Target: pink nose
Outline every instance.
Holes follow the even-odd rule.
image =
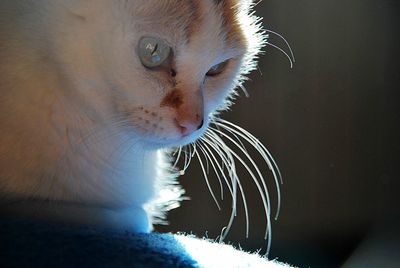
[[[203,117],[197,114],[194,118],[190,119],[181,120],[177,119],[176,122],[178,127],[180,131],[183,136],[186,136],[200,129],[203,125]]]

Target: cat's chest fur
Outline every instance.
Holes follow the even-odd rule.
[[[91,215],[93,209],[81,212],[76,208],[57,208],[58,215],[63,214],[62,221],[69,221],[86,224],[99,222],[99,224],[112,226],[127,223],[134,229],[147,232],[150,227],[148,222],[142,220],[144,212],[142,206],[156,196],[155,193],[157,180],[169,173],[161,167],[166,162],[162,152],[147,149],[142,146],[140,140],[120,131],[118,127],[105,124],[103,118],[107,116],[107,105],[99,103],[103,108],[94,111],[78,105],[73,101],[85,102],[85,96],[69,96],[60,101],[60,97],[40,90],[50,87],[60,88],[60,84],[48,74],[45,79],[40,79],[40,85],[35,85],[34,79],[14,83],[16,87],[25,88],[25,96],[12,91],[1,107],[2,119],[0,127],[3,131],[0,140],[1,165],[0,170],[0,187],[3,197],[14,202],[14,200],[50,200],[53,204],[61,202],[96,207],[95,215]],[[111,222],[98,215],[121,210],[123,215],[112,215]],[[42,204],[30,209],[46,211]],[[36,90],[35,94],[29,95],[30,88]],[[52,211],[48,211],[49,217],[53,218]],[[102,207],[110,208],[105,211],[100,209]],[[27,203],[23,201],[23,206],[27,208]],[[135,223],[137,219],[141,219],[139,223]]]
[[[141,145],[140,140],[123,133],[119,129],[103,125],[100,114],[91,117],[89,112],[66,102],[59,103],[56,99],[49,98],[45,108],[34,101],[24,97],[24,100],[19,100],[24,113],[18,113],[19,107],[3,105],[3,115],[7,115],[7,111],[14,111],[14,117],[3,120],[0,128],[4,130],[0,139],[1,166],[0,171],[0,188],[7,207],[15,209],[20,216],[36,217],[80,224],[99,225],[147,232],[151,229],[150,219],[151,211],[145,212],[143,206],[157,196],[155,192],[161,188],[160,180],[170,172],[165,167],[164,153],[156,150],[148,150]],[[46,96],[42,96],[41,103],[45,102]],[[15,205],[15,201],[23,203]],[[31,211],[37,211],[34,216]],[[57,86],[51,82],[50,86]],[[28,107],[29,113],[25,113]],[[42,204],[40,200],[46,200]]]

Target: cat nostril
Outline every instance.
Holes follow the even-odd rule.
[[[191,121],[180,121],[176,119],[174,120],[175,124],[183,136],[186,136],[202,128],[203,124],[203,120],[199,121],[196,122],[195,120]]]
[[[201,120],[200,124],[198,125],[197,130],[201,129],[203,127],[204,121],[205,120]]]
[[[176,77],[176,73],[177,74],[175,70],[176,69],[172,69],[170,70],[170,74],[172,77]]]
[[[179,126],[179,128],[180,132],[184,135],[187,135],[188,134],[188,130],[187,127],[181,126]]]

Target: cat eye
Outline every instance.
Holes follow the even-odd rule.
[[[228,60],[215,65],[209,69],[209,71],[205,74],[208,76],[215,76],[221,73],[225,68],[228,62],[228,61]]]
[[[171,53],[171,49],[169,45],[163,40],[159,38],[155,37],[144,37],[140,39],[139,44],[138,52],[140,60],[143,65],[148,68],[154,68],[162,65],[169,57]]]

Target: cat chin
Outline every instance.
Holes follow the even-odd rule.
[[[202,127],[186,136],[177,133],[175,137],[168,136],[164,137],[160,136],[150,136],[148,133],[144,134],[140,134],[136,131],[136,135],[138,135],[143,148],[150,150],[168,149],[173,148],[184,146],[193,143],[201,137],[202,137],[207,130],[209,122],[209,120],[205,119]]]
[[[201,129],[194,132],[189,135],[174,139],[156,139],[146,138],[143,140],[144,148],[151,150],[166,149],[176,147],[184,146],[192,143],[199,139],[204,133],[207,129]]]

